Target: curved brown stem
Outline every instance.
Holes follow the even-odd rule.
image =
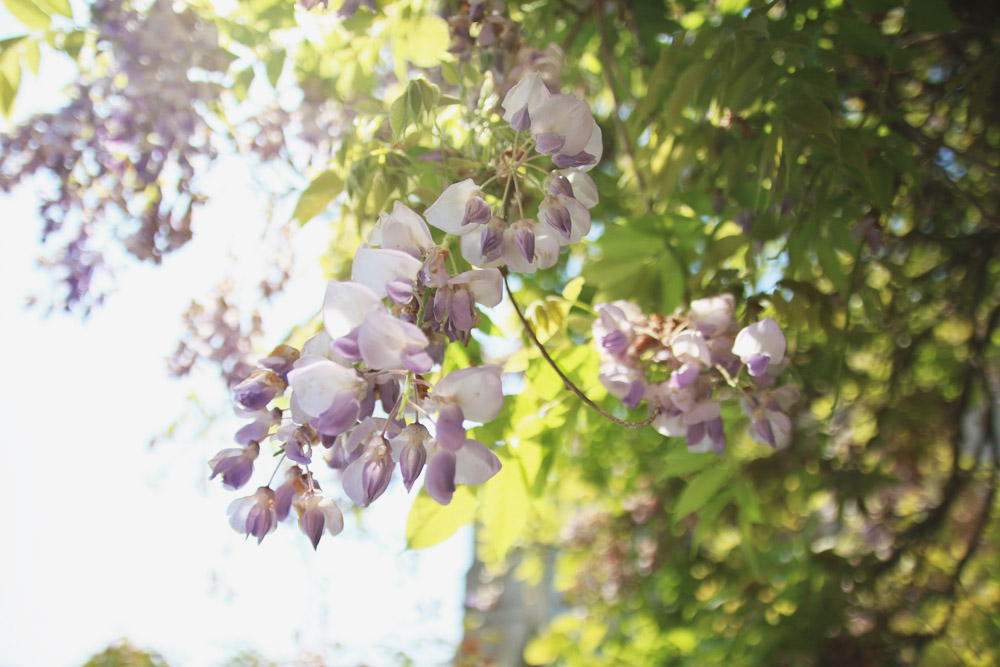
[[[524,327],[544,358],[562,380],[566,388],[574,393],[588,406],[609,420],[622,427],[637,429],[650,425],[659,413],[659,410],[654,407],[646,420],[639,422],[632,422],[620,419],[611,414],[588,398],[562,371],[539,340],[530,324],[527,320],[515,298],[507,280],[507,276],[505,272],[503,277],[507,292],[513,306]]]

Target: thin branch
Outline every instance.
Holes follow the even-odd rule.
[[[657,408],[652,408],[649,418],[641,422],[632,422],[619,419],[602,408],[586,396],[563,372],[549,354],[545,347],[539,340],[530,324],[527,320],[515,298],[507,280],[506,273],[503,278],[512,304],[520,320],[543,357],[562,380],[566,388],[574,393],[588,406],[609,420],[622,427],[637,429],[650,425],[659,413]]]

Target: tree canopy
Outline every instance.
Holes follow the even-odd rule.
[[[560,223],[546,213],[553,197],[585,198],[575,181],[568,196],[549,189],[548,171],[593,147],[565,156],[503,107],[515,85],[536,74],[549,90],[587,102],[597,127],[599,162],[583,166],[595,189],[586,231],[543,266],[503,272],[516,304],[473,312],[474,334],[440,325],[449,340],[429,375],[440,388],[453,370],[502,365],[506,396],[496,417],[468,430],[503,466],[485,485],[459,486],[445,506],[434,487],[415,492],[406,534],[412,549],[435,545],[472,520],[478,524],[477,555],[488,572],[554,588],[561,610],[524,648],[528,664],[994,664],[1000,657],[1000,586],[996,514],[1000,384],[1000,99],[1000,14],[993,5],[929,0],[423,1],[325,3],[251,0],[232,6],[96,0],[83,17],[61,0],[3,0],[25,30],[0,42],[0,111],[14,112],[22,70],[38,71],[41,50],[61,51],[79,66],[64,107],[20,120],[0,141],[0,188],[40,182],[43,260],[58,287],[50,304],[85,315],[106,297],[127,256],[158,263],[191,239],[200,206],[211,195],[200,182],[225,153],[249,160],[273,201],[276,245],[257,285],[222,284],[214,298],[192,303],[171,371],[211,365],[236,388],[279,343],[298,352],[323,326],[321,319],[289,323],[287,340],[262,340],[259,314],[237,307],[239,290],[258,300],[278,299],[292,267],[285,240],[301,226],[329,225],[334,241],[325,256],[330,278],[349,282],[356,252],[399,202],[426,217],[454,275],[473,268],[459,233],[443,234],[428,211],[449,185],[473,179],[493,216]],[[788,342],[783,378],[799,389],[788,407],[789,441],[762,444],[747,372],[718,381],[725,451],[697,451],[653,426],[622,428],[663,414],[649,394],[627,407],[601,373],[607,348],[594,328],[604,305],[625,300],[666,329],[690,314],[692,301],[731,294],[736,330],[772,317]],[[422,400],[416,371],[407,366],[402,406]],[[526,165],[531,145],[544,157],[537,175]],[[468,644],[462,656],[475,665],[480,644]],[[423,326],[426,301],[412,317]]]

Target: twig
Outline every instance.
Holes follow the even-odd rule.
[[[576,394],[584,403],[603,416],[618,425],[628,428],[638,429],[650,425],[659,413],[658,408],[652,407],[649,418],[641,422],[632,422],[619,419],[602,408],[590,399],[564,374],[539,340],[530,324],[525,317],[513,294],[508,282],[506,274],[503,278],[512,304],[520,320],[543,357],[562,380],[566,388]]]

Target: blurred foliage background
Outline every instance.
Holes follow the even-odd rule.
[[[113,290],[113,275],[130,257],[157,263],[193,237],[198,208],[210,195],[199,183],[224,152],[250,161],[273,202],[271,252],[254,285],[221,283],[216,294],[198,297],[185,315],[189,330],[170,363],[175,374],[210,365],[230,384],[243,378],[255,357],[281,341],[263,340],[255,303],[278,298],[292,268],[287,239],[302,225],[328,225],[335,240],[325,257],[330,277],[346,277],[354,250],[382,212],[400,199],[420,210],[454,179],[492,175],[495,140],[507,130],[496,112],[503,94],[526,68],[544,72],[550,84],[588,99],[604,132],[604,161],[591,172],[602,194],[590,240],[571,249],[557,266],[512,285],[555,361],[593,398],[626,417],[597,381],[597,357],[589,339],[594,304],[620,298],[665,315],[702,296],[733,293],[742,322],[773,315],[788,334],[794,382],[802,388],[791,447],[777,452],[750,441],[741,414],[725,414],[730,445],[724,456],[697,454],[652,430],[626,431],[586,409],[541,360],[508,310],[499,309],[468,348],[450,348],[446,369],[501,357],[523,386],[498,419],[474,435],[497,446],[505,468],[496,478],[443,508],[417,494],[407,535],[413,549],[437,543],[471,520],[477,522],[477,565],[470,577],[467,641],[457,651],[460,664],[501,664],[992,665],[1000,661],[1000,572],[996,507],[1000,393],[1000,10],[995,3],[934,0],[657,0],[408,1],[307,8],[287,0],[211,4],[98,0],[82,14],[63,0],[3,0],[24,30],[0,42],[0,111],[15,109],[22,70],[38,71],[41,51],[62,52],[80,71],[63,107],[13,125],[0,142],[0,188],[11,190],[40,177],[43,258],[59,290],[50,304],[85,315]],[[287,323],[291,342],[316,331],[314,322]],[[501,339],[525,342],[509,355]]]

